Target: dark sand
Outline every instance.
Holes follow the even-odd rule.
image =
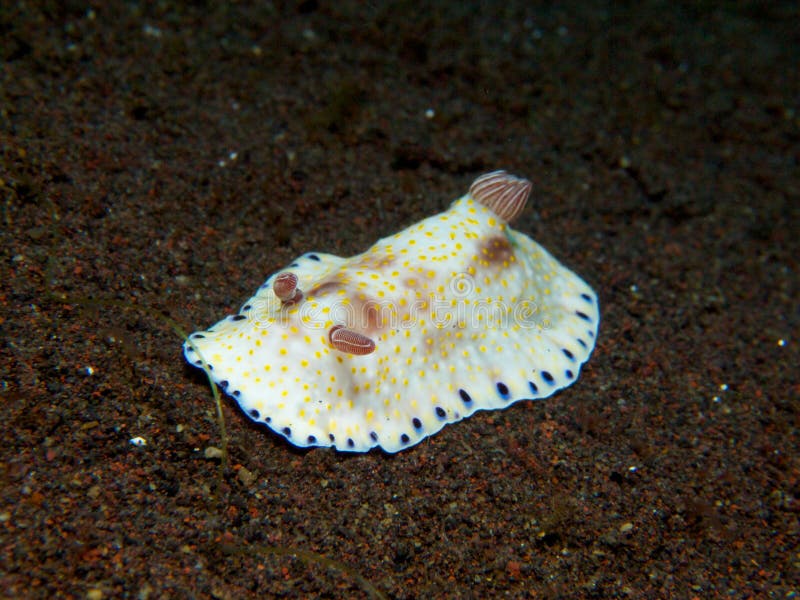
[[[651,3],[546,10],[515,2],[427,11],[412,3],[308,2],[264,8],[146,7],[130,3],[5,2],[0,13],[2,193],[0,596],[90,598],[383,597],[387,598],[794,597],[800,592],[798,260],[800,253],[800,16],[795,2]],[[273,271],[309,249],[351,256],[381,237],[447,206],[479,174],[498,167],[534,180],[534,202],[517,224],[596,288],[603,313],[598,347],[576,384],[544,402],[522,402],[505,411],[478,414],[397,455],[300,451],[248,420],[228,397],[224,401],[231,462],[221,481],[214,449],[222,445],[212,394],[200,371],[184,364],[180,337],[154,314],[167,313],[187,331],[204,328],[238,308]]]

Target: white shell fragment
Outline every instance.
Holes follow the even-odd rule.
[[[250,418],[264,424],[297,446],[329,446],[345,451],[363,452],[378,446],[390,454],[414,445],[443,428],[480,410],[500,409],[520,400],[544,398],[573,383],[594,348],[600,310],[594,290],[529,237],[507,226],[523,209],[530,192],[531,183],[498,170],[476,179],[467,195],[455,201],[449,209],[379,241],[364,253],[350,258],[309,252],[270,277],[236,315],[229,316],[205,331],[194,333],[184,345],[185,358],[198,367],[205,360],[215,382],[236,400]]]

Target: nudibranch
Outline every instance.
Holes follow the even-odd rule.
[[[586,283],[525,234],[513,230],[508,224],[524,210],[532,183],[497,170],[475,179],[468,193],[442,212],[381,240],[364,253],[348,258],[309,252],[269,277],[238,313],[227,317],[207,330],[192,334],[182,349],[191,365],[206,366],[217,385],[233,397],[252,420],[265,424],[297,447],[328,446],[344,451],[364,452],[378,446],[391,454],[410,447],[443,428],[480,410],[502,409],[519,400],[544,398],[573,383],[594,348],[600,315],[597,296]]]

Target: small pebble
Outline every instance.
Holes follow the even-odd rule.
[[[255,474],[244,467],[241,467],[238,472],[237,476],[240,482],[247,487],[251,486],[256,479],[256,474]]]
[[[630,532],[633,528],[634,527],[633,523],[629,522],[626,522],[620,526],[619,531],[622,533],[626,533]]]
[[[209,446],[204,450],[204,454],[205,458],[210,459],[221,459],[223,455],[222,450],[218,448],[213,446]]]

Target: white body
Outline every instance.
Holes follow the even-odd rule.
[[[545,397],[574,382],[594,347],[600,311],[593,289],[530,238],[515,230],[468,194],[444,211],[380,241],[364,253],[347,259],[325,254],[306,254],[268,280],[237,314],[226,318],[206,331],[195,333],[184,346],[185,357],[200,366],[197,351],[212,368],[213,379],[238,401],[244,412],[299,446],[332,446],[345,451],[365,451],[378,445],[389,453],[401,450],[478,410],[503,408],[519,400]],[[337,324],[373,339],[376,350],[361,357],[332,348],[327,332]],[[269,283],[284,270],[296,274],[303,301],[288,305],[278,301]]]

